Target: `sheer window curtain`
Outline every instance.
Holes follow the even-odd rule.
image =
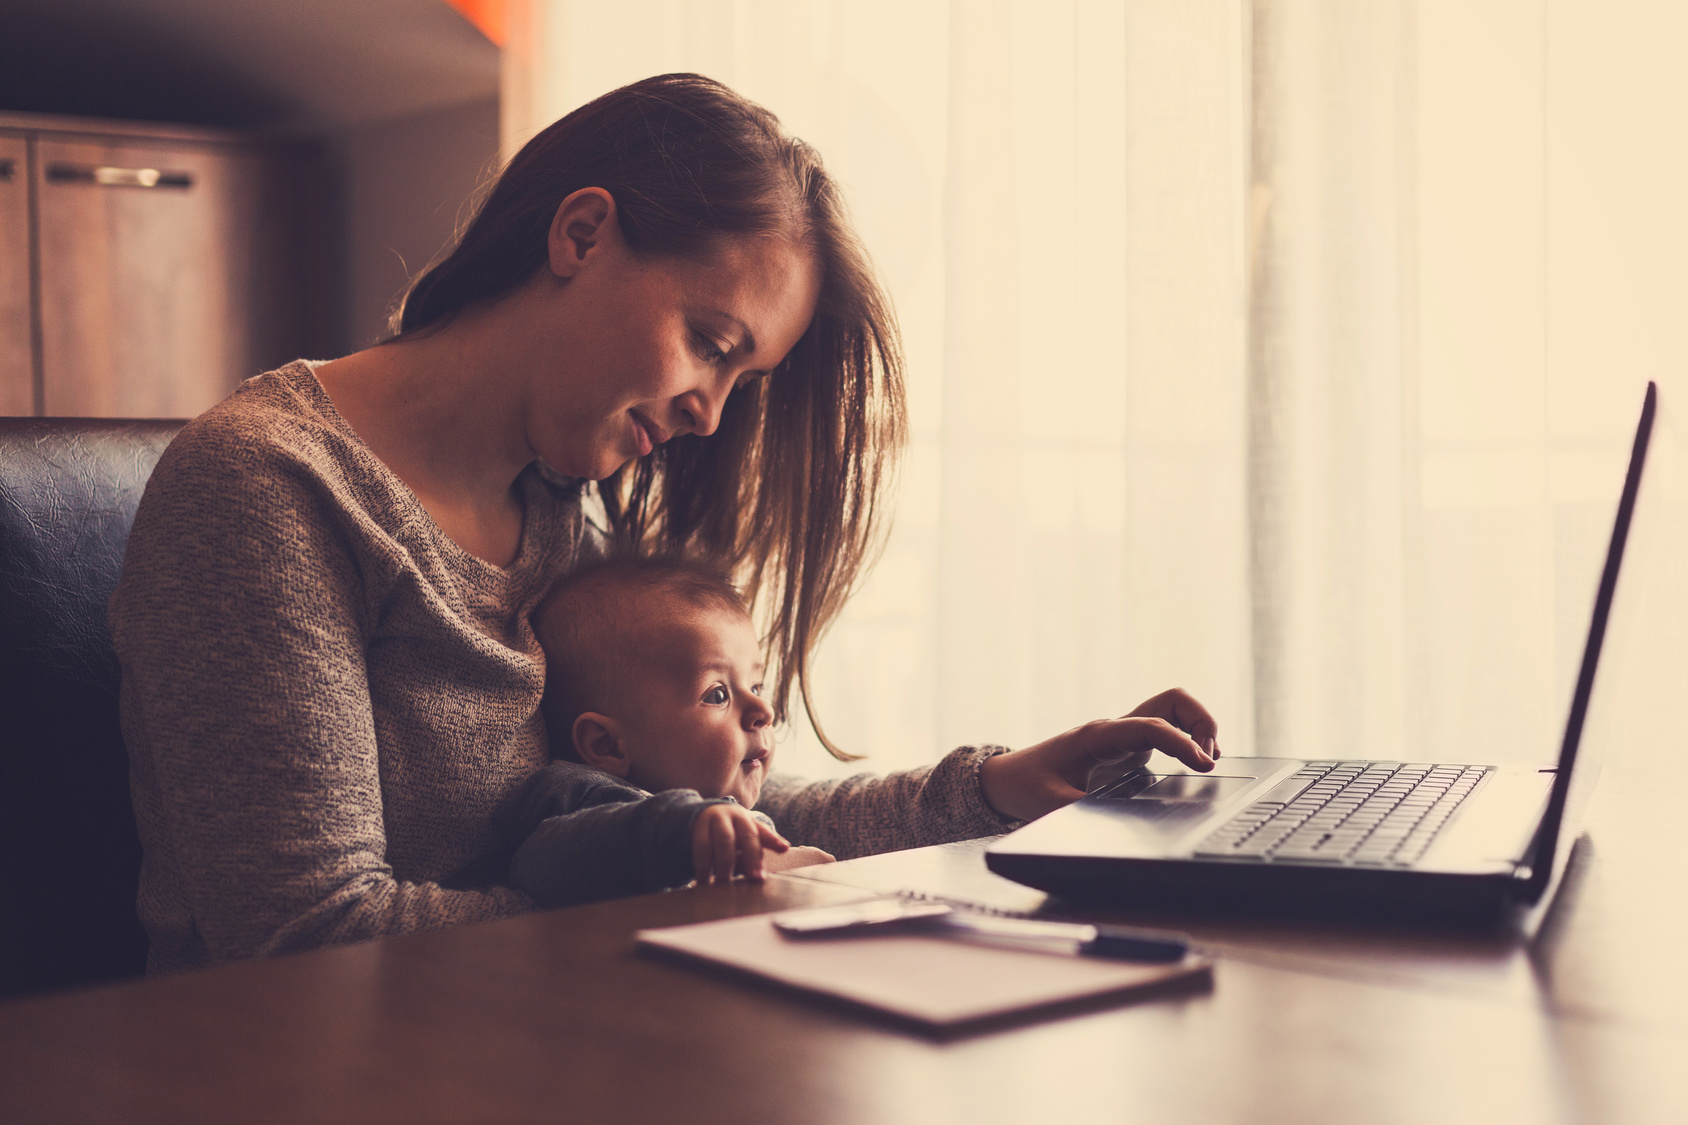
[[[1357,743],[1371,756],[1457,755],[1540,762],[1557,748],[1644,381],[1658,379],[1668,409],[1681,388],[1684,230],[1678,189],[1686,168],[1677,144],[1687,86],[1671,61],[1688,23],[1674,4],[1512,0],[1351,5],[1259,0],[1251,6],[1251,275],[1248,357],[1249,497],[1255,744],[1260,751],[1332,756]],[[1684,743],[1684,596],[1670,569],[1686,545],[1675,427],[1668,417],[1649,474],[1648,506],[1625,573],[1625,608],[1645,610],[1614,633],[1593,735],[1610,746],[1620,773]]]
[[[922,763],[967,740],[1025,744],[1178,683],[1210,703],[1230,753],[1551,755],[1643,381],[1659,378],[1667,400],[1688,351],[1681,337],[1688,175],[1675,151],[1688,86],[1671,57],[1688,24],[1675,5],[1555,0],[1351,4],[1247,0],[737,0],[515,0],[511,6],[504,95],[506,147],[612,86],[663,70],[701,70],[766,105],[827,157],[896,303],[908,350],[913,436],[886,554],[821,650],[816,697],[829,732],[879,770]],[[1683,740],[1686,668],[1669,640],[1688,624],[1667,569],[1688,538],[1674,513],[1650,529],[1655,591],[1624,686],[1652,737]],[[841,772],[798,722],[780,745],[784,768],[813,775]],[[1667,448],[1655,499],[1676,514],[1679,468]]]

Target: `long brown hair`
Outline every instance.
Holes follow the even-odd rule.
[[[723,239],[784,236],[813,252],[823,277],[813,322],[777,370],[729,395],[715,434],[679,436],[600,483],[600,493],[618,537],[633,550],[691,553],[721,560],[740,580],[764,626],[774,672],[769,703],[783,722],[794,683],[819,738],[836,757],[849,759],[817,722],[808,680],[813,649],[871,563],[881,539],[884,499],[907,434],[900,345],[894,315],[846,215],[842,198],[814,149],[783,132],[775,116],[715,81],[695,74],[669,74],[631,84],[583,105],[537,135],[510,161],[449,254],[415,278],[393,323],[397,339],[439,326],[468,305],[502,296],[530,278],[546,261],[547,233],[560,201],[581,187],[602,187],[615,199],[623,236],[635,255],[706,260]]]

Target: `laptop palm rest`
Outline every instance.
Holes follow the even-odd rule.
[[[1260,771],[1245,773],[1239,770],[1220,776],[1185,773],[1154,773],[1139,770],[1087,796],[1080,804],[1098,817],[1113,822],[1114,830],[1103,835],[1116,845],[1121,841],[1120,829],[1134,842],[1132,851],[1146,846],[1157,852],[1173,840],[1184,835],[1214,814],[1222,805],[1229,806],[1260,783]]]

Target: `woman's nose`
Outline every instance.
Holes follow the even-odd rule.
[[[718,428],[726,394],[702,389],[683,395],[678,401],[679,410],[688,431],[699,436],[710,436]]]

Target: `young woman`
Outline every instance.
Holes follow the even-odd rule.
[[[613,536],[624,546],[702,553],[728,562],[769,622],[770,704],[783,720],[817,638],[838,612],[876,539],[885,487],[905,433],[895,324],[816,153],[782,133],[773,116],[701,76],[670,74],[611,92],[549,127],[512,159],[451,254],[415,280],[387,343],[327,364],[298,362],[255,379],[184,429],[159,463],[138,513],[109,623],[123,667],[122,709],[144,857],[138,909],[152,939],[150,969],[163,971],[493,918],[532,909],[529,899],[501,884],[509,855],[494,826],[499,808],[547,759],[540,700],[546,670],[528,616],[557,575],[604,544],[581,508],[595,481]],[[997,832],[1077,797],[1093,764],[1158,748],[1204,770],[1216,755],[1214,721],[1185,693],[1164,692],[1124,719],[1093,723],[1020,751],[962,748],[928,770],[815,785],[770,779],[761,802],[796,841],[846,855]]]

